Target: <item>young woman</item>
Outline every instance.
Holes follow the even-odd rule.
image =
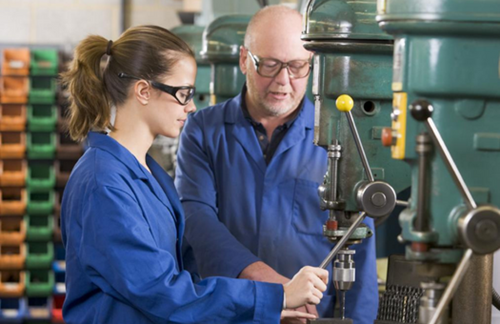
[[[311,318],[308,314],[287,311],[307,303],[318,304],[326,287],[327,271],[317,268],[305,267],[286,285],[216,277],[210,278],[194,283],[190,274],[182,269],[181,248],[184,226],[183,212],[171,178],[146,154],[157,134],[172,137],[178,136],[188,114],[195,110],[193,101],[196,66],[193,53],[183,41],[165,29],[153,26],[141,26],[129,29],[114,43],[98,36],[90,36],[78,44],[70,70],[63,74],[63,81],[70,93],[70,135],[76,140],[87,138],[89,148],[75,167],[65,189],[61,213],[61,224],[66,253],[66,279],[67,293],[63,311],[66,323],[278,323],[283,316]],[[101,61],[105,53],[109,57],[106,67],[101,72]],[[116,109],[116,120],[111,122],[111,109]]]

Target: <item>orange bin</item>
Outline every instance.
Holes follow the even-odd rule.
[[[4,75],[21,75],[25,76],[29,75],[30,63],[30,52],[28,48],[7,48],[3,50],[3,58],[1,74]]]
[[[57,187],[64,187],[69,179],[72,170],[78,160],[70,159],[72,160],[56,160],[54,164],[55,164],[56,180]]]
[[[8,297],[10,298],[23,297],[25,288],[25,272],[20,270],[0,270],[0,297]]]
[[[0,243],[0,269],[16,269],[20,270],[24,268],[26,257],[26,248],[24,243],[14,245],[10,244],[6,244]]]
[[[21,187],[25,185],[27,170],[27,164],[26,160],[0,160],[0,186],[5,187],[10,187],[14,186]]]
[[[58,159],[78,159],[83,153],[83,144],[79,143],[72,140],[67,132],[57,133],[56,152]]]
[[[25,104],[4,104],[0,106],[0,131],[24,131],[26,128],[27,119],[26,108]]]
[[[27,197],[26,189],[22,188],[0,188],[0,216],[22,216],[26,213]]]
[[[0,132],[0,159],[20,159],[24,158],[26,151],[26,134],[23,132]]]
[[[0,79],[0,92],[1,94],[0,101],[2,104],[7,103],[19,103],[23,104],[28,102],[29,86],[29,77],[23,77],[13,76],[11,77],[5,76]]]
[[[0,243],[13,244],[20,244],[25,241],[26,235],[26,228],[27,226],[25,220],[21,217],[0,217]]]

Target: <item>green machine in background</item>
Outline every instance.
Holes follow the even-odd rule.
[[[378,4],[378,21],[381,28],[395,38],[392,89],[394,93],[392,128],[384,131],[387,145],[392,146],[392,157],[407,162],[412,168],[412,198],[410,206],[400,215],[402,229],[401,241],[407,243],[406,260],[400,260],[389,266],[389,275],[403,271],[412,273],[412,277],[420,279],[424,294],[420,303],[419,323],[449,323],[468,323],[483,324],[491,322],[492,284],[492,253],[500,247],[500,101],[500,2],[496,0],[381,0]],[[395,322],[392,309],[381,315],[382,323],[402,323],[402,316]],[[412,286],[412,282],[400,277],[396,284]],[[447,285],[442,278],[452,273],[452,277]],[[451,312],[448,305],[453,297]]]
[[[198,110],[208,107],[210,104],[210,83],[211,71],[209,62],[202,58],[200,53],[202,48],[202,38],[205,27],[194,25],[182,25],[171,29],[171,31],[185,41],[191,48],[195,54],[197,66],[197,74],[195,83],[196,91],[196,95],[193,100]]]
[[[243,45],[246,28],[251,17],[247,15],[228,15],[219,17],[210,23],[206,28],[203,34],[203,43],[201,57],[211,64],[212,69],[210,89],[211,99],[211,104],[222,102],[235,96],[240,92],[245,81],[245,77],[241,72],[239,66],[239,47]]]
[[[377,4],[375,0],[354,1],[340,0],[308,1],[305,11],[302,39],[306,41],[305,48],[314,52],[313,77],[312,91],[315,105],[315,143],[328,151],[328,170],[323,184],[319,189],[323,209],[329,210],[330,216],[324,227],[324,235],[337,245],[320,266],[325,267],[335,258],[332,276],[340,298],[340,318],[313,320],[308,323],[352,323],[351,319],[346,319],[343,300],[346,292],[355,284],[355,270],[352,257],[354,250],[349,249],[350,245],[355,244],[372,235],[371,230],[361,223],[367,215],[380,222],[391,214],[398,202],[396,194],[410,185],[410,169],[405,163],[391,159],[390,153],[381,143],[382,129],[391,124],[392,100],[391,84],[392,73],[393,38],[383,33],[379,28],[375,20]]]

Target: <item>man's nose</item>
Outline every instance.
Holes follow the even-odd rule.
[[[286,66],[282,66],[282,67],[279,73],[275,76],[274,80],[279,84],[282,85],[286,85],[290,83],[290,76],[287,64]]]

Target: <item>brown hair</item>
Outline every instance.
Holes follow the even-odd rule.
[[[62,82],[69,92],[69,131],[72,138],[79,141],[83,140],[92,128],[100,130],[108,129],[115,130],[111,123],[111,105],[119,105],[125,102],[129,88],[134,80],[127,78],[119,78],[118,74],[123,73],[150,80],[154,80],[161,76],[168,76],[172,66],[184,55],[195,57],[189,46],[178,37],[167,30],[157,26],[137,26],[126,30],[114,44],[103,37],[95,35],[89,36],[79,43],[75,50],[74,58],[68,71],[62,74]],[[102,72],[101,61],[104,54],[110,55],[106,68]]]

